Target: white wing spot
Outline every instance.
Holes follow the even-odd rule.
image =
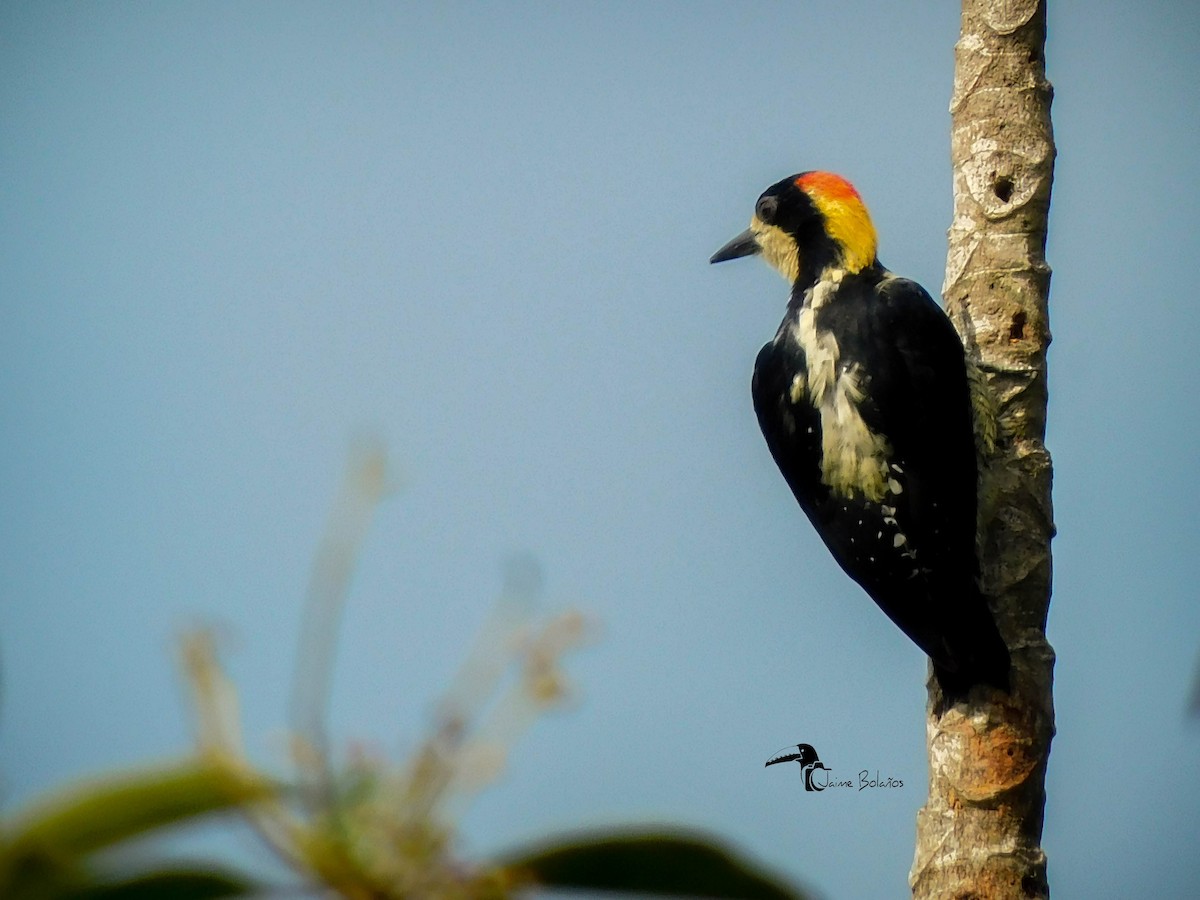
[[[893,545],[895,548],[899,548],[903,546],[907,541],[907,537],[903,533],[899,533],[895,535],[893,541]]]
[[[794,377],[792,381],[789,393],[790,400],[794,404],[798,404],[803,400],[806,380],[804,374],[797,373]]]
[[[902,487],[899,481],[893,478],[888,478],[888,487],[891,493],[898,495],[902,493]]]

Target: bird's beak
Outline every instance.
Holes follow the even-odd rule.
[[[748,229],[721,247],[710,259],[710,263],[717,263],[760,253],[761,247],[752,229]]]
[[[774,764],[795,761],[801,759],[801,754],[797,753],[783,753],[772,758],[765,763],[765,766],[769,766]]]

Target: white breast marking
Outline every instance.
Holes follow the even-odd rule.
[[[847,497],[861,496],[872,501],[880,502],[889,486],[888,467],[891,450],[886,438],[872,431],[863,419],[859,407],[865,396],[866,375],[858,364],[840,365],[840,352],[836,338],[829,331],[818,329],[815,322],[816,312],[832,298],[843,273],[835,272],[828,279],[820,281],[809,291],[792,327],[792,335],[804,351],[807,363],[807,397],[820,414],[822,429],[822,481],[838,494]]]

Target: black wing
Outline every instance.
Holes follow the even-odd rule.
[[[977,573],[975,549],[977,470],[970,398],[963,344],[945,313],[920,285],[908,279],[887,278],[877,286],[873,312],[866,316],[873,324],[871,357],[877,361],[862,413],[869,426],[888,437],[901,484],[906,534],[923,557],[922,564],[939,583],[935,589],[961,593],[974,585]]]
[[[756,360],[752,385],[752,394],[756,415],[772,456],[804,511],[812,518],[817,504],[830,492],[820,481],[821,435],[819,413],[806,402],[794,402],[792,396],[794,378],[807,372],[806,358],[802,349],[788,336],[785,324],[776,339],[762,347]]]
[[[945,313],[920,285],[907,279],[888,277],[876,287],[877,311],[873,318],[891,350],[888,372],[870,392],[875,404],[863,411],[868,423],[888,436],[903,474],[897,475],[905,491],[897,513],[913,547],[927,583],[929,608],[920,614],[921,625],[935,633],[942,652],[930,652],[947,695],[960,694],[976,680],[1007,688],[1010,657],[979,588],[976,542],[978,471],[970,393],[963,343]]]

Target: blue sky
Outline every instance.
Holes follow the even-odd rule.
[[[958,23],[954,4],[606,4],[6,4],[0,11],[0,654],[0,770],[8,806],[72,776],[178,751],[190,736],[173,660],[174,635],[193,621],[222,622],[260,759],[277,759],[309,565],[350,448],[364,433],[386,440],[405,487],[382,507],[364,549],[344,625],[333,700],[335,734],[400,752],[412,743],[500,587],[503,559],[527,551],[542,563],[551,605],[581,605],[603,623],[603,639],[571,662],[582,702],[539,725],[520,746],[507,775],[464,819],[466,851],[480,855],[563,827],[661,820],[716,830],[830,897],[903,896],[925,784],[923,658],[829,559],[775,471],[749,408],[749,367],[782,316],[787,287],[761,263],[708,267],[708,255],[744,226],[760,190],[793,171],[828,167],[852,179],[871,207],[888,267],[939,289],[951,206],[947,108]],[[1048,255],[1053,274],[1049,445],[1056,464],[1055,593],[1048,632],[1059,656],[1045,836],[1053,890],[1064,897],[1186,896],[1200,880],[1194,837],[1200,810],[1200,723],[1183,715],[1200,648],[1196,308],[1189,274],[1197,257],[1200,12],[1192,3],[1057,3],[1051,9],[1048,53],[1058,154]],[[780,746],[811,742],[834,770],[877,769],[905,780],[901,790],[805,795],[797,772],[762,766]]]

